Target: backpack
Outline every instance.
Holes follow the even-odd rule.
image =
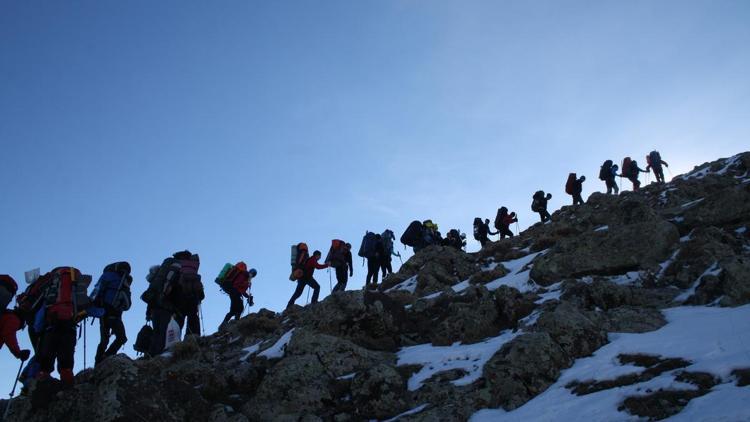
[[[51,273],[47,273],[36,278],[26,289],[23,293],[18,295],[17,301],[18,307],[25,315],[34,315],[40,308],[43,303],[43,294],[51,277]]]
[[[475,240],[479,241],[482,238],[481,233],[481,227],[483,223],[480,217],[476,217],[474,220],[473,225],[473,231]]]
[[[544,196],[544,191],[538,191],[533,195],[533,202],[532,200],[531,210],[534,212],[539,212],[542,208],[541,201],[543,200]]]
[[[0,312],[4,311],[7,307],[7,305],[11,302],[17,291],[18,287],[15,281],[11,276],[7,275],[0,275]]]
[[[61,320],[70,320],[74,319],[79,309],[85,308],[91,302],[87,294],[87,289],[91,281],[91,276],[81,274],[79,270],[73,267],[57,267],[51,271],[51,277],[45,289],[43,298],[46,309],[46,318],[48,321]]]
[[[173,256],[165,259],[155,272],[149,274],[147,278],[149,282],[149,286],[145,292],[141,295],[141,299],[147,304],[160,306],[165,303],[165,299],[171,295],[174,284],[178,281],[180,273],[181,267],[178,261]]]
[[[625,157],[623,160],[621,170],[622,174],[627,177],[632,177],[632,161],[630,157]]]
[[[129,309],[131,305],[130,291],[129,287],[132,282],[132,278],[130,275],[131,268],[128,262],[117,262],[107,265],[104,269],[91,294],[91,299],[97,306],[102,307],[106,305],[113,308],[118,311],[125,311]]]
[[[372,232],[367,231],[363,238],[358,254],[358,256],[366,258],[372,258],[376,255],[377,241],[376,234]]]
[[[387,256],[391,256],[393,252],[393,241],[395,237],[394,233],[391,230],[387,229],[382,233],[381,238],[383,243],[384,251]]]
[[[570,195],[574,194],[575,187],[575,183],[577,179],[577,177],[576,173],[569,173],[569,174],[565,187],[565,192]]]
[[[215,282],[220,288],[223,292],[228,293],[231,287],[231,280],[227,276],[234,267],[231,263],[226,263],[215,280]]]
[[[177,283],[179,287],[179,301],[183,309],[188,310],[199,303],[205,298],[204,289],[201,278],[198,272],[200,261],[198,254],[190,254],[190,256],[183,255],[178,258],[176,253],[175,256],[179,260],[180,268],[180,273]]]
[[[421,243],[422,239],[422,234],[423,226],[420,221],[415,220],[410,224],[400,238],[401,243],[407,246],[413,247],[417,246]]]
[[[144,354],[149,352],[152,337],[154,333],[153,329],[150,325],[146,324],[139,331],[135,342],[132,348],[137,352]]]
[[[330,243],[332,243],[328,253],[324,262],[330,263],[331,266],[335,268],[347,264],[345,242],[339,239],[335,239]]]
[[[296,245],[291,245],[291,260],[292,272],[289,277],[290,281],[296,281],[302,278],[304,274],[304,267],[307,262],[309,258],[308,246],[303,242]]]
[[[659,152],[654,150],[655,151],[650,152],[648,156],[646,158],[647,160],[647,164],[652,167],[657,166],[655,167],[660,167],[661,165],[661,159],[660,154]]]
[[[611,171],[613,163],[612,160],[606,160],[600,168],[599,177],[600,180],[604,181],[608,180],[611,175]]]

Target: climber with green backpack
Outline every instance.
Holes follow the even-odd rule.
[[[219,328],[220,331],[224,330],[227,324],[233,317],[237,320],[240,319],[244,309],[242,298],[246,298],[248,306],[253,306],[253,297],[249,292],[253,278],[257,275],[257,271],[253,268],[248,271],[245,263],[241,261],[234,265],[227,263],[222,269],[219,275],[216,279],[216,282],[224,292],[228,294],[230,298],[230,308]]]

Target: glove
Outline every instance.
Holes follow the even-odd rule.
[[[29,359],[31,353],[30,350],[26,349],[22,350],[21,350],[18,357],[20,360],[25,361]]]
[[[249,306],[253,306],[254,304],[253,296],[252,295],[248,295],[247,302]]]
[[[88,313],[84,310],[82,311],[81,311],[77,314],[75,319],[76,323],[77,323],[86,318],[87,314]]]

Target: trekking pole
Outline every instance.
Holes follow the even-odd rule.
[[[16,377],[14,383],[14,384],[4,411],[2,420],[4,421],[7,420],[7,416],[8,416],[12,401],[19,378],[25,361],[22,360]]]
[[[306,304],[306,306],[309,302],[310,286],[307,286],[307,291]]]
[[[399,252],[397,255],[398,256],[401,263],[402,266],[403,264],[402,258]]]
[[[87,367],[87,362],[86,358],[87,350],[87,342],[85,318],[83,321],[83,329],[84,349],[84,354],[83,358],[84,362],[84,371]]]
[[[199,311],[201,327],[203,327],[203,331],[205,332],[205,328],[203,319],[202,306],[203,305],[199,305]]]
[[[329,282],[329,294],[332,293],[332,281],[331,276],[330,267],[328,268]]]
[[[520,230],[518,222],[515,223],[518,235],[520,235]]]

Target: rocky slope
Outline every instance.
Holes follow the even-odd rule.
[[[641,417],[659,419],[678,414],[691,402],[724,386],[746,386],[750,381],[750,349],[746,365],[731,368],[731,375],[694,370],[688,356],[613,351],[610,360],[626,369],[601,379],[567,379],[560,374],[585,357],[605,356],[615,344],[611,333],[660,333],[677,309],[740,307],[750,302],[750,152],[702,165],[666,185],[645,187],[641,192],[610,196],[594,193],[582,207],[564,207],[553,215],[551,224],[537,224],[514,239],[495,242],[474,255],[444,247],[430,247],[410,259],[375,292],[349,291],[335,294],[313,306],[295,308],[280,315],[263,309],[231,325],[228,331],[178,344],[170,354],[150,360],[133,360],[122,354],[77,375],[75,390],[58,393],[56,400],[45,407],[24,396],[14,401],[9,421],[141,421],[294,421],[383,419],[462,421],[481,416],[480,409],[524,410],[523,405],[564,380],[560,394],[580,397],[643,383],[666,374],[677,380],[665,388],[650,388],[617,400],[612,411],[622,420]]]

